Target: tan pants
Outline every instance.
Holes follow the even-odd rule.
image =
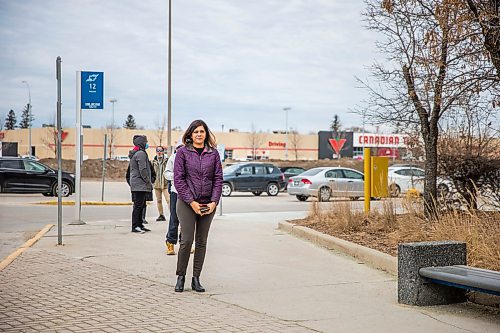
[[[156,198],[157,200],[157,205],[159,213],[159,215],[164,215],[163,204],[163,200],[162,196],[166,198],[165,199],[167,203],[167,207],[169,207],[170,201],[170,194],[169,194],[167,189],[166,188],[164,189],[154,189]]]

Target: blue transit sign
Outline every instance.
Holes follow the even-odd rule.
[[[104,79],[104,72],[85,72],[81,71],[81,109],[103,109],[104,107],[103,91]]]

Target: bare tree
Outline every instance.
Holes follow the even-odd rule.
[[[248,142],[252,150],[252,159],[255,160],[257,159],[257,152],[258,148],[260,148],[265,141],[265,135],[266,134],[261,131],[257,132],[253,123],[251,125],[251,131],[248,135]]]
[[[156,144],[162,146],[166,130],[166,126],[167,124],[165,114],[163,114],[162,119],[161,121],[157,119],[156,122],[155,135],[154,139]]]
[[[424,191],[425,211],[427,216],[435,216],[436,181],[438,156],[437,147],[439,136],[439,123],[444,114],[454,109],[462,108],[475,99],[481,99],[485,96],[492,97],[497,78],[486,54],[475,47],[469,38],[470,27],[467,22],[460,20],[465,14],[466,9],[455,5],[453,1],[445,0],[417,0],[413,1],[399,0],[364,0],[367,6],[364,16],[369,29],[381,33],[385,39],[377,41],[377,47],[387,55],[388,65],[377,63],[372,66],[372,75],[377,83],[359,80],[369,93],[367,103],[366,116],[375,124],[399,124],[411,128],[418,127],[423,143],[425,154],[425,180]]]
[[[107,135],[107,142],[108,158],[111,159],[115,156],[115,145],[118,127],[110,122],[109,124],[107,124],[105,128],[105,132]]]
[[[498,204],[500,200],[500,143],[498,136],[500,129],[498,117],[493,108],[484,107],[478,112],[473,108],[457,114],[451,114],[448,120],[451,125],[446,127],[439,142],[439,168],[442,175],[452,180],[454,187],[469,209],[474,210],[478,208],[478,200],[479,194],[486,198],[489,204],[494,203]],[[491,126],[496,123],[495,127]]]
[[[52,152],[54,153],[54,158],[57,158],[57,138],[56,117],[56,113],[54,113],[50,119],[48,124],[43,124],[44,131],[42,132],[42,136],[41,140],[43,145]]]
[[[299,148],[302,142],[301,136],[297,130],[292,128],[289,133],[289,141],[290,149],[294,152],[295,156],[295,160],[298,160],[298,154]]]
[[[475,22],[478,26],[483,39],[484,48],[489,52],[492,62],[495,67],[498,78],[500,78],[500,5],[500,1],[496,0],[467,0],[466,2],[471,14],[471,21]],[[457,0],[458,4],[456,5],[463,5],[463,0]]]

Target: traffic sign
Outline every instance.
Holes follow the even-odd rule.
[[[91,110],[101,109],[101,111],[104,107],[104,98],[103,94],[104,88],[104,72],[87,72],[81,71],[81,109],[84,110],[93,109]]]

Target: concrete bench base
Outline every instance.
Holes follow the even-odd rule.
[[[403,304],[425,306],[457,303],[466,301],[466,291],[461,289],[437,284],[429,283],[424,278],[419,275],[419,269],[426,267],[462,265],[466,265],[466,244],[461,242],[449,241],[441,241],[437,242],[425,242],[400,244],[398,248],[398,301]]]

